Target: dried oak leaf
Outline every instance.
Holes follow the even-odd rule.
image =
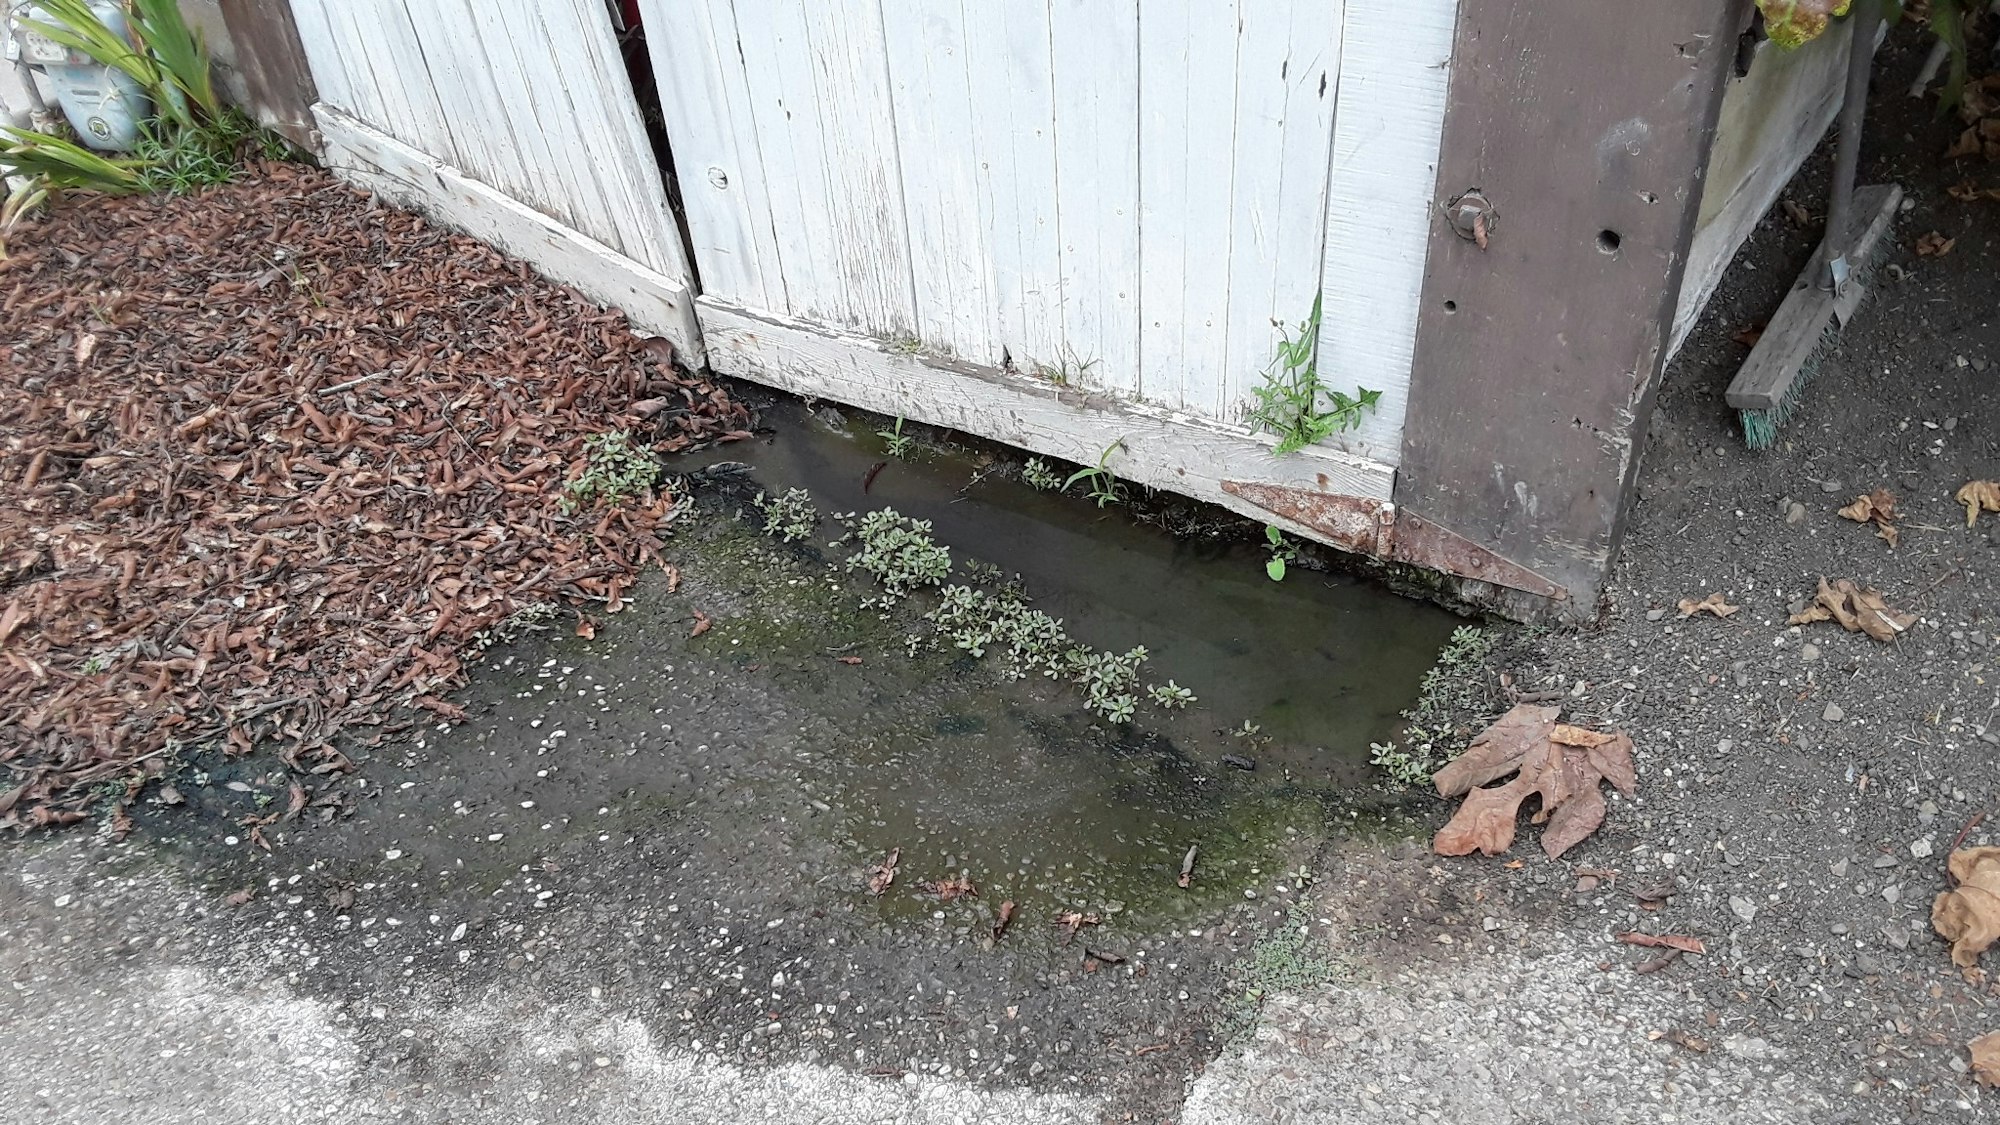
[[[1981,1085],[1989,1087],[2000,1087],[2000,1032],[1992,1032],[1970,1041],[1967,1046],[1971,1062],[1971,1072]]]
[[[712,620],[702,611],[694,611],[695,622],[688,635],[690,639],[702,636],[712,627]]]
[[[900,848],[893,848],[887,855],[883,863],[871,867],[868,876],[868,889],[872,895],[881,896],[894,881],[900,856]]]
[[[1006,900],[1000,904],[998,915],[992,930],[994,939],[998,941],[1004,934],[1009,927],[1015,914],[1016,905],[1014,901]]]
[[[1702,612],[1708,613],[1718,618],[1726,618],[1740,611],[1740,606],[1728,604],[1723,594],[1717,591],[1698,601],[1691,598],[1683,598],[1676,605],[1683,617],[1689,617]]]
[[[1896,545],[1899,533],[1892,522],[1896,517],[1896,497],[1886,489],[1878,487],[1869,493],[1858,497],[1850,504],[1837,510],[1839,515],[1853,521],[1863,523],[1874,523],[1877,527],[1877,534],[1892,547]]]
[[[1968,528],[1974,525],[1981,510],[2000,513],[2000,481],[1974,480],[1966,483],[1954,494],[1954,498],[1966,507]],[[4,639],[6,629],[0,626],[0,639]]]
[[[1941,257],[1949,253],[1955,245],[1955,239],[1947,237],[1935,230],[1920,236],[1916,241],[1915,250],[1918,256],[1936,256]]]
[[[1951,955],[1953,963],[1962,969],[1976,967],[1981,954],[2000,937],[2000,847],[1961,848],[1952,852],[1948,860],[1948,869],[1959,885],[1940,894],[1933,901],[1932,918],[1935,931],[1952,943]]]
[[[1871,588],[1857,587],[1852,580],[1842,579],[1830,584],[1822,575],[1814,602],[1803,611],[1790,617],[1787,622],[1794,625],[1829,620],[1835,621],[1849,631],[1863,632],[1880,642],[1889,643],[1916,621],[1916,615],[1895,610],[1888,606],[1881,593]]]

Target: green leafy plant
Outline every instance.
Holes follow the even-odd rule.
[[[1060,490],[1064,485],[1064,478],[1040,458],[1030,458],[1024,465],[1021,473],[1023,482],[1038,490],[1045,491]]]
[[[1371,743],[1371,763],[1385,771],[1397,786],[1410,787],[1426,784],[1432,775],[1455,757],[1470,731],[1463,722],[1485,708],[1485,692],[1477,671],[1491,653],[1497,639],[1490,631],[1468,625],[1456,629],[1421,682],[1417,702],[1401,714],[1404,721],[1400,746],[1395,742]]]
[[[1270,554],[1265,567],[1268,577],[1275,582],[1282,581],[1286,575],[1289,564],[1299,560],[1299,549],[1286,539],[1277,527],[1266,525],[1267,549]]]
[[[775,500],[761,491],[752,503],[765,518],[763,532],[786,542],[793,542],[807,538],[816,530],[819,518],[808,491],[802,488],[791,488]]]
[[[932,538],[930,522],[911,519],[888,507],[856,518],[854,513],[835,517],[850,529],[835,544],[856,540],[858,547],[845,563],[848,570],[861,570],[874,576],[883,585],[884,594],[863,604],[870,608],[891,605],[919,589],[939,586],[948,578],[951,570],[950,549]]]
[[[1078,386],[1097,364],[1098,359],[1081,360],[1068,345],[1064,345],[1060,356],[1055,363],[1037,363],[1033,369],[1036,376],[1059,386]]]
[[[629,432],[618,429],[585,437],[586,462],[583,471],[566,482],[560,504],[562,512],[569,513],[601,504],[616,504],[649,491],[660,474],[660,465],[650,451],[635,445]]]
[[[1114,452],[1123,448],[1123,438],[1108,445],[1101,454],[1095,466],[1083,467],[1062,482],[1060,490],[1065,491],[1080,481],[1088,481],[1087,498],[1093,500],[1099,508],[1122,501],[1126,495],[1123,484],[1109,467],[1109,460]]]
[[[1328,387],[1321,381],[1316,364],[1316,348],[1323,311],[1323,296],[1316,296],[1308,319],[1300,323],[1295,334],[1285,332],[1271,365],[1266,369],[1264,385],[1251,389],[1257,403],[1247,414],[1252,426],[1278,436],[1275,454],[1292,453],[1359,425],[1364,413],[1377,409],[1381,392],[1358,387],[1354,397]]]
[[[125,0],[127,34],[111,29],[84,0],[41,0],[37,9],[48,18],[22,19],[20,24],[130,77],[150,104],[150,114],[141,121],[141,139],[131,157],[104,157],[87,149],[68,137],[6,128],[0,158],[18,174],[44,178],[51,187],[95,190],[109,193],[186,190],[231,179],[237,174],[245,141],[254,140],[265,154],[290,149],[223,103],[214,86],[209,52],[202,36],[185,22],[176,0]]]
[[[0,263],[8,259],[7,240],[48,198],[48,183],[43,177],[23,177],[13,184],[4,203],[0,203]]]
[[[1097,651],[1070,638],[1059,620],[1028,606],[1016,591],[1007,590],[994,593],[954,583],[940,591],[938,604],[924,617],[937,627],[937,635],[974,659],[996,655],[1003,679],[1020,680],[1036,676],[1075,683],[1083,692],[1085,710],[1115,724],[1131,722],[1139,703],[1138,682],[1140,669],[1150,657],[1143,645],[1121,654]],[[1162,709],[1181,709],[1195,701],[1194,693],[1171,682],[1146,688],[1146,696]]]
[[[903,430],[905,419],[902,415],[898,415],[892,429],[880,430],[875,431],[876,435],[884,441],[886,454],[898,460],[904,460],[915,444],[914,437],[904,435]]]
[[[1773,41],[1784,48],[1795,48],[1815,39],[1825,32],[1833,18],[1847,14],[1853,0],[1756,0],[1764,16],[1766,32]]]
[[[10,174],[27,178],[45,188],[78,188],[122,195],[141,189],[141,162],[133,159],[106,157],[66,137],[29,131],[0,125],[0,166],[5,166]]]

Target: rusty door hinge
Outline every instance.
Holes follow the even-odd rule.
[[[1306,526],[1337,547],[1389,561],[1402,562],[1520,590],[1556,600],[1566,600],[1567,589],[1556,582],[1413,513],[1399,511],[1393,503],[1375,499],[1310,491],[1284,486],[1226,480],[1221,483],[1224,491],[1291,521]]]

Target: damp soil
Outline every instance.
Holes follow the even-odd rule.
[[[1414,823],[1370,778],[1368,743],[1387,738],[1458,619],[1359,578],[1295,568],[1281,584],[1264,576],[1262,549],[1225,539],[1185,540],[1079,498],[1034,491],[995,452],[938,442],[887,458],[873,418],[766,396],[759,439],[668,465],[694,499],[663,553],[679,575],[650,570],[619,614],[594,613],[587,640],[572,613],[472,665],[460,722],[437,721],[367,755],[349,789],[352,811],[321,824],[266,829],[276,851],[258,851],[240,821],[285,806],[286,780],[266,762],[192,757],[171,780],[194,810],[147,809],[148,842],[219,895],[254,888],[243,922],[313,949],[302,983],[335,996],[401,994],[414,1012],[524,988],[595,987],[665,1044],[730,1059],[831,1061],[885,1077],[918,1072],[1074,1090],[1164,1112],[1230,1033],[1249,1026],[1242,959],[1267,927],[1290,917],[1329,841],[1408,837]],[[1103,650],[1147,646],[1146,683],[1173,679],[1199,696],[1184,712],[1145,706],[1129,726],[1091,717],[1074,688],[1045,681],[1006,682],[989,662],[908,639],[925,631],[921,597],[890,611],[862,608],[869,580],[846,572],[833,518],[798,545],[765,537],[750,499],[807,487],[822,513],[887,506],[931,522],[957,563],[996,566],[1078,641]],[[384,1063],[420,1074],[436,1067],[421,1038],[381,1040]],[[978,890],[949,902],[926,885],[957,876]],[[866,880],[894,851],[896,880],[878,897]],[[1056,920],[1067,911],[1098,919],[1072,934]],[[1196,853],[1188,888],[1176,879],[1190,848]]]

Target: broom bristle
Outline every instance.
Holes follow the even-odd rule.
[[[1805,389],[1836,346],[1843,325],[1831,322],[1798,367],[1776,408],[1738,410],[1746,446],[1753,451],[1769,450],[1776,441],[1777,431],[1789,421],[1803,403]],[[1875,264],[1871,263],[1854,269],[1854,282],[1862,287],[1860,304],[1864,304],[1872,294],[1876,271]]]

